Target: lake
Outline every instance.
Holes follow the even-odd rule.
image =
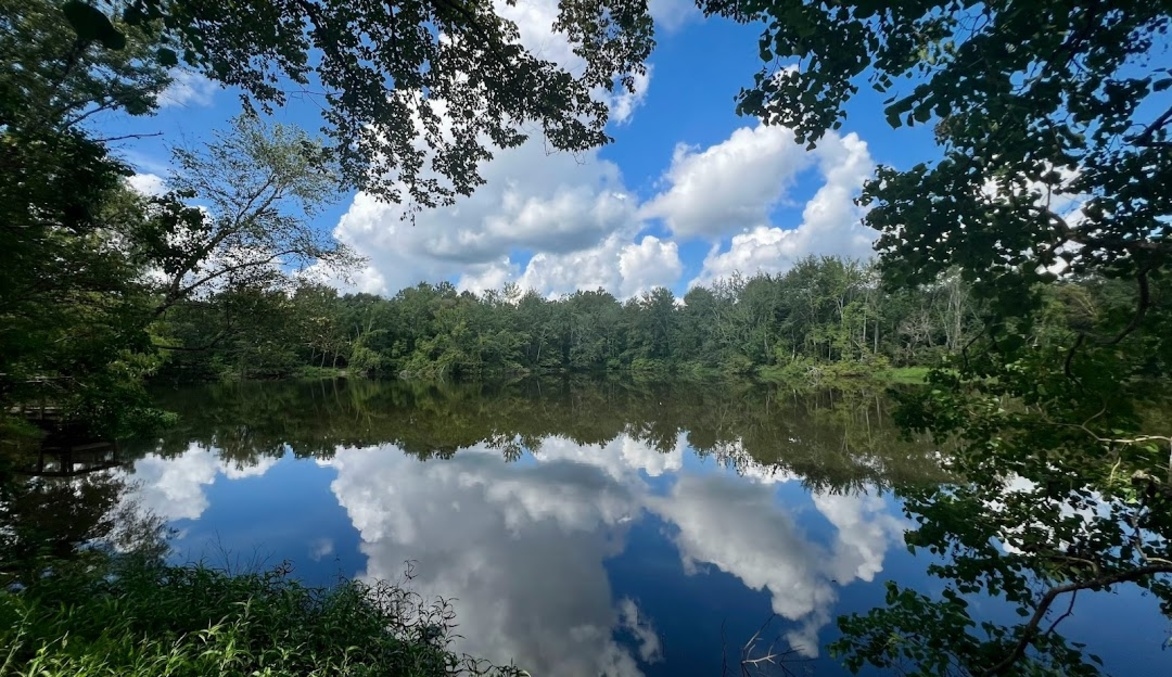
[[[740,673],[742,658],[784,651],[784,668],[795,674],[845,675],[824,648],[839,635],[834,618],[883,603],[885,580],[937,592],[943,585],[925,575],[928,558],[908,554],[901,537],[907,524],[894,491],[904,485],[945,480],[936,450],[922,441],[902,440],[891,421],[889,400],[875,392],[796,393],[777,386],[699,383],[666,384],[537,379],[505,385],[423,385],[398,382],[336,381],[221,385],[160,391],[159,405],[182,414],[181,424],[161,438],[122,444],[130,487],[124,507],[161,516],[175,530],[173,559],[246,569],[291,562],[296,577],[323,586],[340,577],[401,580],[422,594],[453,600],[461,650],[499,662],[514,661],[535,675],[715,675]],[[1069,637],[1089,642],[1113,674],[1169,674],[1167,624],[1149,601],[1129,591],[1083,598],[1064,628]],[[973,600],[990,619],[1004,613],[995,600]],[[761,662],[762,674],[781,674],[779,668]]]

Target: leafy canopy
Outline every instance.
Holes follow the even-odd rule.
[[[144,31],[128,31],[125,47],[116,53],[80,42],[60,17],[58,7],[42,0],[2,0],[0,18],[0,349],[0,403],[6,416],[9,403],[41,398],[97,421],[110,422],[118,412],[129,418],[137,397],[133,376],[151,367],[140,328],[149,314],[135,268],[123,251],[126,221],[135,211],[123,179],[128,170],[107,154],[105,146],[83,132],[84,122],[97,112],[114,108],[135,112],[147,112],[168,78],[162,69],[140,60],[150,39]]]
[[[883,167],[862,201],[873,207],[866,222],[883,234],[878,247],[901,280],[924,283],[955,264],[1008,304],[1032,283],[1048,279],[1045,269],[1061,261],[1074,272],[1138,279],[1164,264],[1171,250],[1161,221],[1169,214],[1172,158],[1168,151],[1172,72],[1163,58],[1172,10],[1166,2],[1004,1],[987,2],[795,2],[706,3],[706,12],[767,24],[760,38],[760,56],[767,64],[739,96],[738,111],[794,128],[800,142],[814,141],[843,123],[846,103],[863,85],[890,94],[885,112],[891,126],[934,123],[942,159],[901,172]],[[1076,199],[1084,207],[1074,216],[1070,208]]]
[[[837,647],[854,669],[868,663],[918,674],[1094,674],[1096,660],[1055,632],[1076,593],[1132,583],[1152,591],[1167,609],[1172,607],[1172,501],[1167,389],[1162,384],[1172,358],[1172,314],[1168,294],[1172,169],[1172,77],[1165,54],[1172,6],[1165,2],[1069,0],[967,2],[706,2],[705,12],[764,24],[759,47],[765,65],[739,99],[739,111],[794,128],[800,141],[812,143],[844,122],[846,102],[864,86],[889,95],[885,111],[890,126],[933,124],[939,157],[906,170],[881,167],[860,198],[874,229],[888,285],[935,285],[945,272],[957,269],[984,309],[985,331],[966,344],[951,370],[934,373],[931,387],[906,402],[904,426],[957,442],[949,462],[958,479],[948,486],[904,491],[905,507],[920,526],[908,536],[909,546],[947,557],[930,571],[949,582],[941,599],[892,587],[887,606],[843,621],[844,637]],[[1019,608],[1020,624],[993,625],[971,615],[965,597],[976,594],[1002,596]]]
[[[134,0],[114,8],[130,25],[162,24],[162,41],[156,56],[166,67],[183,63],[226,85],[240,88],[246,101],[267,108],[284,104],[291,94],[307,94],[323,103],[324,132],[331,138],[345,177],[352,183],[391,201],[409,200],[424,207],[447,203],[483,183],[476,166],[491,156],[490,146],[512,148],[527,139],[522,126],[534,122],[554,149],[579,152],[607,142],[608,107],[600,94],[621,87],[632,90],[654,43],[646,0],[561,0],[552,30],[567,40],[582,64],[572,71],[522,46],[518,25],[505,16],[506,11],[489,0],[445,0],[390,3],[379,0],[247,0],[230,6],[204,0]],[[110,40],[101,18],[79,12],[70,18],[81,36]]]

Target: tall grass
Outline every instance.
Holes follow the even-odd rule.
[[[292,579],[288,567],[257,573],[234,575],[199,565],[176,567],[143,557],[107,557],[97,565],[64,566],[26,588],[0,591],[0,675],[53,676],[270,675],[370,675],[416,677],[459,674],[525,675],[513,667],[497,667],[457,653],[450,649],[454,616],[450,605],[442,600],[427,602],[400,586],[344,580],[329,589],[309,588]]]

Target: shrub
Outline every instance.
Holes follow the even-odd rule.
[[[444,601],[429,602],[389,582],[372,585],[346,580],[327,590],[307,587],[290,578],[288,566],[263,573],[233,575],[199,565],[176,567],[134,557],[127,559],[107,558],[103,566],[62,569],[23,590],[0,592],[0,671],[0,675],[125,675],[129,676],[182,675],[393,675],[407,677],[460,674],[525,674],[511,667],[499,668],[451,651],[452,607]]]

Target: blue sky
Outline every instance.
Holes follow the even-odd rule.
[[[703,19],[686,0],[657,0],[651,4],[658,23],[658,45],[637,96],[612,102],[611,145],[583,155],[547,154],[540,138],[498,155],[481,169],[489,183],[453,207],[423,213],[414,226],[401,220],[400,206],[379,203],[366,195],[346,194],[313,220],[316,227],[333,233],[368,261],[347,280],[331,280],[341,288],[388,294],[421,281],[451,281],[474,292],[514,282],[548,295],[602,287],[624,298],[661,285],[682,293],[690,286],[733,274],[783,271],[807,253],[867,257],[874,234],[862,227],[852,200],[877,162],[905,167],[932,155],[929,128],[890,130],[884,121],[880,96],[866,91],[852,104],[845,127],[810,153],[793,143],[789,131],[735,115],[734,97],[759,68],[756,27]],[[157,187],[167,173],[168,145],[197,144],[239,111],[238,97],[197,76],[184,75],[165,95],[162,111],[150,119],[109,118],[101,131],[111,136],[135,132],[161,135],[115,144],[141,174],[134,182],[144,188]],[[526,44],[540,45],[543,55],[573,69],[573,56],[547,25],[556,7],[554,0],[521,0],[511,11]],[[274,117],[316,131],[318,123],[316,104],[294,100]]]

